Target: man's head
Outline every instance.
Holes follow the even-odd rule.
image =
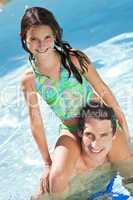
[[[112,140],[113,140],[116,129],[116,118],[114,112],[112,108],[107,106],[101,102],[91,101],[91,102],[84,107],[83,107],[81,112],[80,115],[80,134],[82,138],[82,152],[91,157],[95,159],[95,156],[102,155],[104,156],[107,155],[110,150],[112,146]]]

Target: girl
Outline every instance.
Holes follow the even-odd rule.
[[[22,81],[22,88],[24,92],[28,108],[31,128],[34,137],[43,158],[45,171],[41,181],[41,185],[43,192],[49,191],[53,194],[62,192],[66,187],[73,168],[79,156],[80,152],[77,130],[78,130],[80,109],[94,97],[94,93],[98,95],[100,99],[113,108],[114,110],[121,128],[117,129],[116,138],[111,152],[110,153],[110,159],[116,160],[130,157],[130,150],[126,138],[129,138],[128,127],[124,116],[115,98],[110,90],[107,86],[101,79],[88,58],[83,52],[74,49],[66,42],[62,40],[62,30],[51,12],[44,8],[34,7],[26,10],[21,22],[21,40],[23,48],[29,53],[29,58],[32,69],[25,73],[25,75]],[[62,121],[60,128],[60,134],[56,144],[52,160],[51,159],[49,152],[41,115],[37,97],[38,92],[44,100],[49,104],[52,109]],[[123,147],[120,154],[117,150],[122,142]]]

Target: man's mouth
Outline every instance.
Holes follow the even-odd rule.
[[[91,152],[95,153],[99,153],[103,150],[99,150],[91,149],[90,148]]]
[[[104,150],[102,149],[94,149],[93,147],[89,146],[88,147],[89,151],[93,153],[100,153]]]

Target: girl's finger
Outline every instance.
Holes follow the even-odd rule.
[[[42,178],[40,180],[40,189],[42,192],[43,194],[45,191],[43,186],[43,182],[44,182]]]
[[[43,188],[44,192],[47,192],[47,182],[46,178],[44,179],[43,180]]]
[[[49,181],[47,177],[43,183],[43,185],[45,192],[49,192]]]
[[[49,180],[47,179],[46,185],[46,189],[49,194]]]

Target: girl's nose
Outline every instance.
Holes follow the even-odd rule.
[[[45,45],[44,41],[39,41],[38,45],[41,50]]]

